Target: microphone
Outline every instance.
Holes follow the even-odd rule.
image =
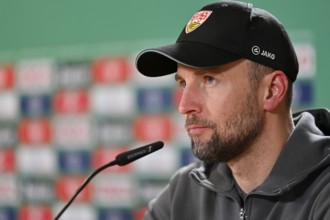
[[[64,212],[70,205],[78,195],[83,189],[91,180],[93,177],[101,171],[109,167],[116,165],[123,166],[128,164],[136,160],[154,152],[160,149],[165,145],[162,141],[156,141],[158,142],[151,143],[147,145],[131,150],[122,153],[116,156],[115,160],[112,161],[100,167],[91,173],[85,180],[75,193],[67,203],[60,211],[53,220],[58,220]]]
[[[126,165],[138,159],[156,151],[162,148],[164,144],[164,143],[160,141],[145,145],[145,146],[134,149],[120,154],[116,156],[115,160],[117,165],[122,166]]]

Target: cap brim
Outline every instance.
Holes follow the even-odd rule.
[[[139,72],[140,72],[144,75],[152,77],[167,75],[176,72],[178,63],[188,66],[196,68],[208,68],[224,64],[240,59],[241,57],[237,55],[217,48],[194,42],[180,42],[174,44],[152,49],[148,49],[143,51],[137,56],[136,61],[136,66]]]

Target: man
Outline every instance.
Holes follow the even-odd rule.
[[[150,203],[145,219],[170,220],[235,220],[241,219],[264,220],[330,219],[330,115],[327,109],[317,109],[299,112],[291,115],[292,84],[296,79],[298,71],[297,57],[290,40],[284,28],[274,16],[264,10],[253,8],[251,4],[234,1],[223,1],[207,5],[194,15],[185,27],[175,44],[143,51],[138,55],[136,65],[141,74],[154,77],[174,73],[178,85],[182,90],[182,96],[179,106],[179,112],[183,114],[186,120],[186,129],[191,139],[193,152],[201,161],[183,168],[174,175],[168,185],[159,196]]]

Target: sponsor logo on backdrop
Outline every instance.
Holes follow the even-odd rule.
[[[17,204],[19,201],[19,192],[17,178],[14,174],[10,173],[6,174],[2,173],[0,175],[0,206],[9,206]]]
[[[17,81],[17,86],[19,90],[25,93],[39,93],[48,92],[52,91],[52,77],[54,74],[54,64],[52,60],[41,59],[39,60],[27,60],[19,62],[16,67]]]
[[[13,88],[14,82],[14,71],[12,66],[10,65],[0,65],[0,89],[9,89]]]
[[[138,89],[137,93],[137,97],[138,107],[139,111],[149,113],[160,112],[164,112],[169,111],[169,110],[172,106],[172,92],[170,88],[145,88],[141,89]]]
[[[180,151],[180,162],[181,162],[180,166],[185,166],[191,163],[196,161],[197,158],[195,157],[190,148],[182,148]]]
[[[55,78],[56,86],[59,88],[79,88],[86,87],[89,85],[90,81],[90,64],[86,62],[70,62],[66,63],[60,63],[55,74]]]
[[[94,62],[92,66],[92,72],[94,80],[97,83],[120,83],[125,82],[128,80],[130,71],[130,64],[127,58],[125,57],[110,57],[108,58],[102,58],[95,61]]]
[[[17,119],[19,113],[18,109],[18,97],[14,94],[16,93],[6,92],[0,92],[0,120],[3,121],[13,121]]]
[[[25,205],[27,206],[22,206],[19,211],[19,219],[22,220],[34,220],[41,219],[39,220],[48,219],[52,219],[52,211],[50,207],[43,205]]]
[[[100,210],[99,214],[99,218],[101,219],[108,220],[114,219],[115,220],[133,220],[132,213],[127,210],[114,210],[102,209],[104,210]],[[138,220],[139,219],[133,218],[136,220]]]
[[[100,116],[107,117],[131,116],[135,111],[136,107],[134,90],[125,86],[115,86],[110,86],[112,87],[104,86],[96,86],[92,89],[91,94],[91,106],[92,112]]]
[[[87,204],[76,202],[75,204],[70,206],[68,210],[63,214],[63,219],[72,220],[94,220],[99,219],[97,214],[98,214],[95,208],[95,207],[92,206]],[[58,213],[63,206],[63,203],[58,203],[55,208],[55,212]],[[77,199],[79,197],[78,195]],[[47,220],[49,219],[44,219]],[[106,219],[101,219],[104,220]]]
[[[56,113],[87,113],[89,109],[89,95],[87,91],[88,90],[77,90],[69,91],[64,90],[57,92],[54,96],[54,109]]]
[[[56,174],[57,170],[57,160],[56,155],[53,150],[49,147],[34,147],[21,145],[18,149],[16,158],[17,162],[17,170],[20,174],[38,178],[46,177],[50,177]]]
[[[90,169],[90,152],[84,151],[60,151],[59,154],[59,167],[61,172],[64,173],[68,174],[83,173],[87,173]]]
[[[0,215],[1,219],[6,220],[18,219],[16,211],[16,209],[11,207],[0,207]]]
[[[76,176],[60,176],[57,180],[55,184],[56,192],[56,196],[58,200],[63,201],[68,201],[80,186],[83,182],[85,178],[85,176],[78,176],[74,175]],[[90,201],[90,196],[91,184],[88,184],[75,200],[79,203],[80,202],[86,202]]]
[[[50,122],[46,119],[23,119],[20,123],[18,129],[19,136],[20,140],[23,144],[46,144],[50,143],[52,134]]]
[[[317,67],[316,60],[316,51],[315,46],[309,43],[301,43],[299,44],[295,44],[294,46],[296,51],[299,64],[299,71],[298,78],[312,78],[315,76],[316,72],[316,65]]]
[[[49,116],[49,115],[51,111],[51,97],[48,95],[22,95],[20,99],[21,112],[24,117],[36,116],[40,117],[45,116]]]
[[[98,141],[99,144],[106,145],[117,145],[128,144],[132,142],[132,126],[130,122],[125,120],[121,121],[101,120],[97,123],[94,135]]]
[[[78,116],[74,117],[66,116],[61,117],[56,117],[53,121],[54,130],[53,132],[54,140],[55,144],[65,148],[71,147],[78,148],[82,149],[90,147],[91,141],[91,125],[88,116]]]
[[[3,124],[3,122],[1,126],[0,124],[0,148],[13,148],[16,142],[16,128],[14,125],[8,124]]]
[[[308,80],[298,80],[294,83],[293,88],[293,96],[292,105],[293,107],[310,106],[314,103],[314,86],[312,81]]]
[[[53,182],[49,180],[34,178],[28,179],[30,178],[22,178],[20,181],[20,186],[19,184],[21,191],[22,201],[27,204],[51,204],[55,198]]]
[[[16,168],[16,163],[15,152],[11,149],[0,149],[0,172],[4,173],[5,172],[15,172]]]
[[[137,140],[144,141],[165,140],[170,140],[172,136],[172,123],[170,117],[166,115],[143,115],[138,117],[137,117],[134,123],[134,131],[135,137]]]
[[[91,194],[93,203],[100,207],[115,207],[128,208],[132,207],[135,203],[134,186],[134,180],[132,176],[126,173],[125,174],[119,173],[102,173],[93,180],[93,190]]]

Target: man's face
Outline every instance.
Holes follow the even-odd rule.
[[[200,159],[208,163],[219,162],[227,162],[236,158],[249,148],[252,143],[261,132],[263,125],[262,109],[259,104],[257,88],[251,88],[248,78],[249,67],[247,60],[240,60],[219,67],[204,69],[199,69],[178,65],[178,69],[176,77],[176,81],[183,91],[179,106],[179,112],[185,116],[186,120],[185,126],[192,142],[193,153]]]

